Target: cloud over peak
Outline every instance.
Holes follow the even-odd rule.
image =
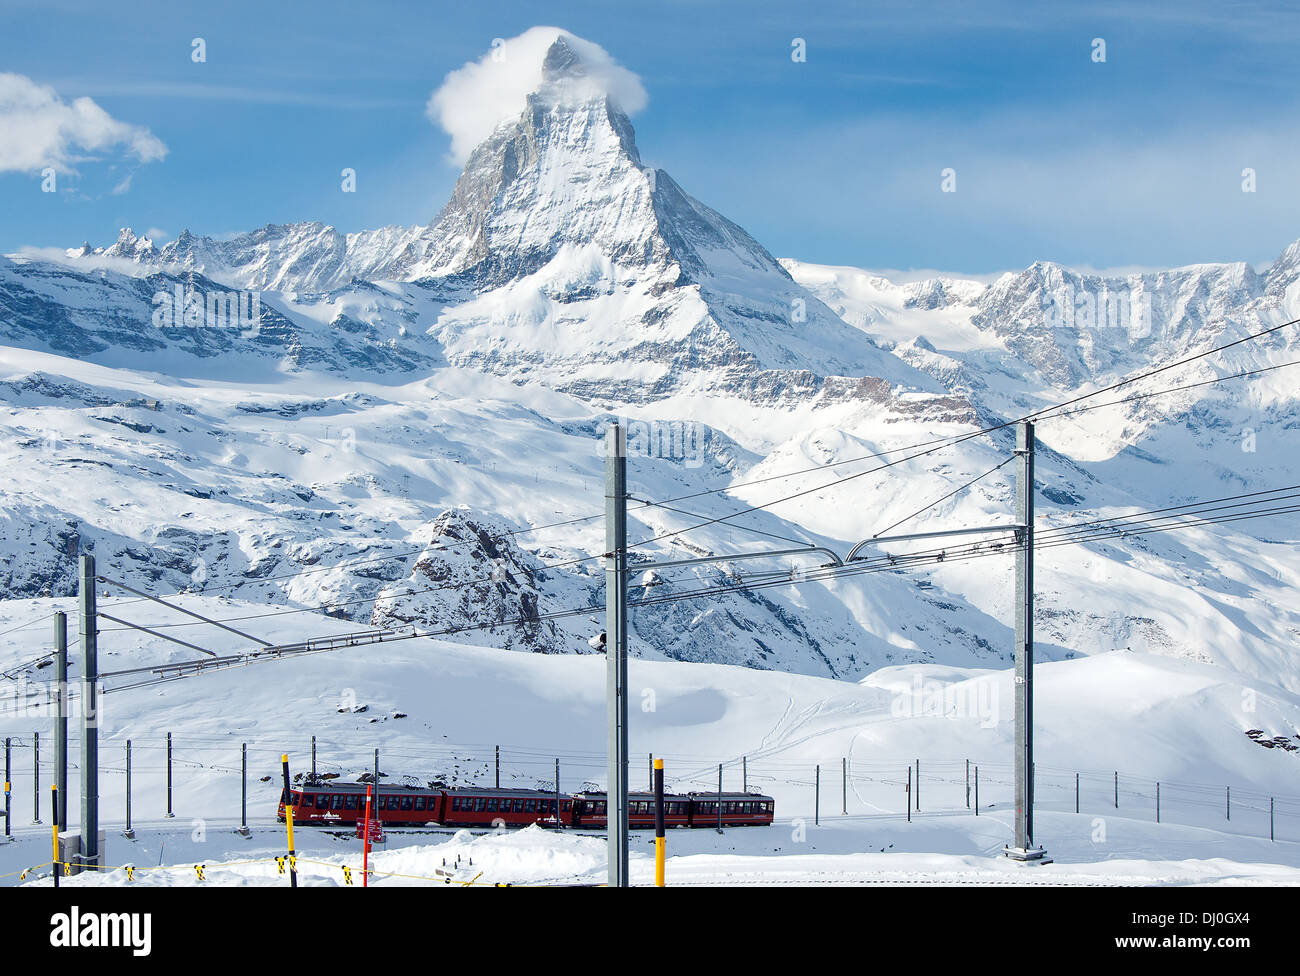
[[[528,94],[535,92],[559,102],[605,94],[623,111],[631,115],[645,106],[647,96],[638,76],[620,65],[600,46],[560,28],[537,26],[511,39],[496,39],[487,54],[449,73],[427,102],[427,115],[451,135],[453,159],[462,164],[474,149],[502,122],[517,116],[525,109]],[[549,72],[543,69],[548,53],[557,39],[563,39],[572,56],[551,64]]]
[[[25,76],[13,73],[0,73],[0,171],[32,172],[48,166],[66,172],[87,153],[99,152],[120,146],[143,163],[163,159],[168,148],[147,128],[124,123],[113,118],[90,98],[84,97],[66,103],[52,87],[40,84]]]

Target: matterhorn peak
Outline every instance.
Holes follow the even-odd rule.
[[[534,27],[513,38],[495,41],[491,50],[478,59],[448,73],[427,104],[427,115],[450,134],[453,162],[464,165],[475,148],[485,141],[498,126],[517,118],[533,103],[575,105],[598,97],[607,99],[621,112],[631,116],[645,106],[647,95],[637,75],[616,62],[602,47],[559,27]]]
[[[568,78],[583,77],[587,74],[582,59],[565,40],[565,36],[561,33],[547,50],[542,66],[544,83],[554,83]]]

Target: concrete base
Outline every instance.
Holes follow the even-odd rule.
[[[237,828],[236,832],[245,837],[249,837],[251,833],[249,828],[246,826],[242,826],[239,828]]]
[[[132,829],[128,829],[124,831],[122,836],[127,839],[135,839],[135,831]]]
[[[70,865],[69,874],[75,875],[84,870],[96,870],[108,863],[105,856],[106,848],[105,832],[101,830],[98,835],[99,856],[93,861],[87,860],[82,852],[82,838],[79,832],[63,832],[59,834],[59,861]]]
[[[1033,848],[1014,848],[1009,846],[1004,846],[1004,855],[1013,860],[1030,865],[1042,865],[1052,863],[1052,859],[1046,856],[1045,850],[1041,847]]]

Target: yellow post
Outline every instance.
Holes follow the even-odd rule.
[[[655,885],[659,887],[665,886],[665,860],[666,848],[663,786],[664,764],[662,758],[655,758],[654,763],[655,820]]]
[[[295,813],[292,801],[292,793],[287,754],[282,754],[283,783],[285,804],[285,816],[287,833],[288,853],[288,860],[290,872],[291,887],[297,888],[296,859],[296,853],[293,830]]]
[[[59,851],[59,827],[57,814],[58,804],[57,783],[51,786],[52,792],[52,807],[54,815],[52,819],[52,865],[53,883],[55,887],[59,887],[59,874],[60,870]]]

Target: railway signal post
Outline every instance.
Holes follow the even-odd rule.
[[[628,788],[627,621],[626,482],[626,432],[619,423],[608,426],[606,433],[606,553],[607,757],[607,791],[608,885],[613,887],[629,886]]]

